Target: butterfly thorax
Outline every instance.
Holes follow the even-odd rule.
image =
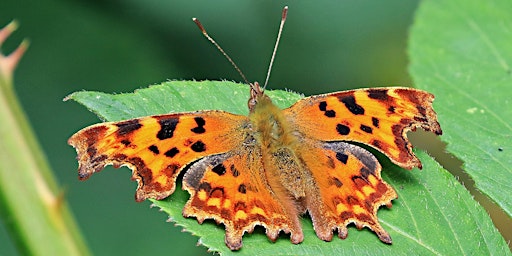
[[[269,185],[275,193],[280,193],[289,201],[291,196],[294,200],[299,200],[305,196],[304,180],[300,177],[304,177],[303,170],[299,158],[296,154],[298,145],[298,138],[293,134],[293,130],[280,108],[273,104],[270,98],[263,93],[259,93],[254,99],[255,103],[249,115],[254,134],[253,135],[256,141],[256,145],[260,148],[261,152],[264,171],[269,181]]]

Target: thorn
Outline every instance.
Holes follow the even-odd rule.
[[[18,24],[16,20],[13,20],[2,29],[0,31],[0,46],[2,45],[4,41],[8,38],[10,34],[16,30],[17,30],[18,26]]]
[[[10,54],[6,57],[8,58],[12,66],[12,70],[14,70],[15,67],[19,61],[26,51],[30,44],[30,41],[27,39],[23,39],[23,40],[17,48]]]
[[[0,72],[4,79],[10,82],[12,78],[14,71],[21,58],[26,51],[29,45],[29,39],[24,39],[21,43],[12,53],[8,55],[4,55],[0,53]],[[10,35],[14,31],[18,28],[18,23],[14,20],[7,25],[2,29],[0,29],[0,48],[5,41]]]

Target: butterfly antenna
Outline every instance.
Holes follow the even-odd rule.
[[[220,46],[213,38],[209,36],[204,27],[197,18],[192,18],[192,19],[196,24],[201,31],[204,36],[222,53],[237,71],[243,79],[247,84],[250,84],[246,77],[241,70],[230,57]]]
[[[267,73],[266,79],[263,88],[264,91],[266,87],[267,86],[272,68],[272,67],[275,57],[277,51],[281,36],[282,32],[287,16],[288,6],[285,6],[282,11],[282,16],[280,25],[279,29],[278,34],[274,48],[271,58],[269,66]]]

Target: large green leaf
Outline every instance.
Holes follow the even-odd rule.
[[[319,240],[314,233],[310,219],[306,217],[302,220],[305,236],[304,242],[299,245],[290,244],[289,237],[282,235],[275,244],[268,240],[261,229],[256,229],[255,234],[246,234],[243,239],[244,245],[238,254],[257,255],[314,255],[325,254],[338,255],[342,253],[351,254],[390,254],[397,255],[416,254],[427,255],[508,254],[509,250],[504,240],[496,230],[485,211],[472,198],[453,176],[443,169],[425,153],[417,152],[424,165],[424,170],[406,171],[393,165],[387,160],[383,158],[383,178],[395,188],[399,196],[391,210],[382,209],[378,212],[380,221],[393,238],[393,245],[387,245],[380,242],[375,234],[368,230],[358,231],[352,226],[349,230],[349,236],[345,241],[335,237],[331,243]],[[247,114],[248,86],[233,83],[209,81],[199,82],[183,81],[185,82],[169,82],[127,94],[112,95],[95,92],[78,92],[67,97],[79,102],[103,118],[110,121],[162,113],[203,109],[220,109],[240,114]],[[153,202],[170,216],[171,220],[193,234],[200,237],[200,243],[207,246],[210,250],[227,254],[232,252],[224,245],[224,229],[211,221],[207,221],[200,226],[195,219],[182,217],[181,212],[189,194],[179,189],[167,199]],[[286,107],[301,98],[298,94],[280,91],[267,92],[280,107]]]
[[[100,92],[88,91],[84,91],[76,92],[68,96],[65,100],[72,99],[80,103],[104,120],[112,121],[116,121],[151,115],[202,110],[224,110],[233,113],[244,115],[248,115],[248,109],[247,104],[249,96],[249,86],[226,81],[222,82],[218,81],[172,81],[157,85],[151,86],[148,88],[137,90],[133,93],[114,95]],[[284,108],[289,106],[302,97],[297,94],[289,93],[279,90],[266,92],[277,106]]]
[[[464,161],[464,169],[475,182],[476,187],[495,201],[508,215],[512,216],[512,96],[512,1],[508,0],[455,0],[449,1],[439,0],[423,1],[417,13],[414,25],[411,32],[409,53],[411,60],[410,71],[417,87],[426,89],[436,95],[435,107],[444,133],[441,139],[448,143],[447,150]]]

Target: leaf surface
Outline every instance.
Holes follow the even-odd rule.
[[[450,174],[423,152],[416,152],[424,165],[422,171],[416,169],[409,171],[398,168],[385,159],[380,160],[383,166],[383,178],[397,190],[399,198],[393,202],[393,208],[379,210],[379,218],[384,227],[393,238],[393,246],[381,243],[375,234],[367,229],[360,231],[351,226],[348,238],[344,240],[334,237],[332,242],[324,242],[316,237],[309,217],[305,216],[302,221],[305,238],[303,243],[296,245],[291,244],[289,237],[283,234],[274,244],[265,237],[263,228],[257,228],[253,234],[246,234],[243,239],[244,245],[239,252],[232,252],[224,245],[224,230],[222,225],[217,225],[212,221],[206,221],[201,225],[193,218],[185,218],[181,215],[182,209],[189,195],[178,187],[175,193],[166,199],[159,201],[153,200],[153,203],[169,215],[172,221],[194,235],[199,237],[199,241],[210,250],[224,254],[269,255],[296,255],[385,254],[402,255],[413,254],[430,255],[505,254],[510,253],[506,244],[494,227],[486,212],[472,198],[465,188]],[[111,121],[126,119],[149,115],[206,109],[215,109],[224,110],[239,114],[247,114],[248,86],[224,81],[183,82],[171,81],[132,93],[113,95],[95,92],[77,92],[67,97],[82,104],[102,118]],[[282,108],[289,106],[302,97],[298,94],[281,91],[268,91],[267,94]]]
[[[433,106],[438,113],[443,132],[442,140],[446,142],[448,151],[465,162],[463,168],[475,182],[475,186],[499,205],[508,215],[512,216],[512,80],[512,14],[512,1],[504,0],[481,1],[475,0],[457,0],[451,1],[433,0],[423,2],[419,9],[411,32],[409,53],[411,61],[410,72],[415,84],[419,88],[427,90],[437,96]]]

